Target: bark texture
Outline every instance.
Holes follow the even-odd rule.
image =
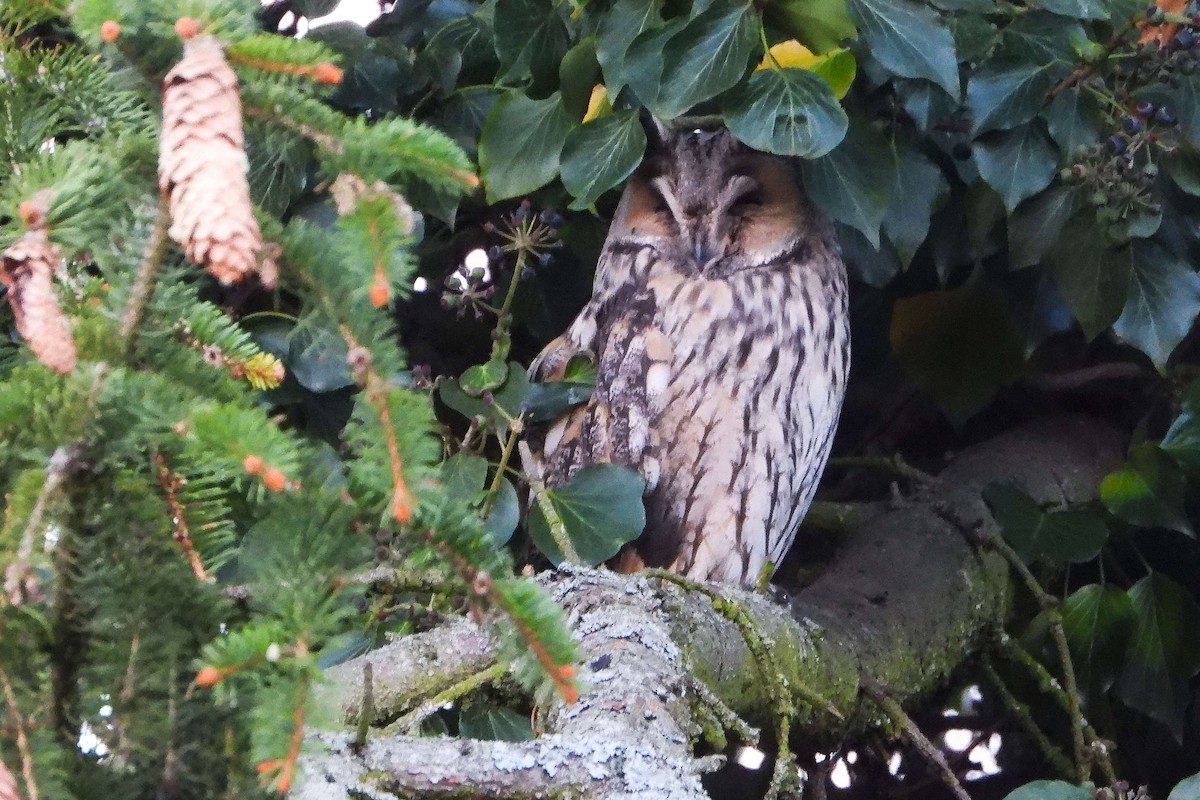
[[[586,688],[579,703],[569,707],[556,703],[539,710],[545,733],[534,742],[512,743],[423,738],[375,732],[361,749],[350,747],[354,734],[337,729],[314,734],[299,797],[664,798],[706,798],[698,776],[717,762],[693,756],[703,693],[697,679],[752,724],[768,725],[772,686],[748,651],[743,633],[703,595],[650,576],[623,576],[590,569],[570,569],[542,577],[547,587],[566,608],[581,645],[581,675]],[[974,546],[978,532],[994,525],[979,491],[993,480],[1013,480],[1043,503],[1069,503],[1093,499],[1101,477],[1121,462],[1122,436],[1102,423],[1077,416],[1037,421],[962,452],[939,476],[903,499],[869,509],[821,578],[788,601],[722,588],[719,602],[740,604],[769,643],[773,659],[799,710],[792,730],[812,741],[845,733],[846,725],[820,706],[828,704],[861,727],[881,721],[883,716],[860,712],[859,676],[868,676],[908,705],[942,685],[953,669],[1000,630],[1009,598],[1007,567],[1000,557]],[[374,720],[386,721],[415,708],[433,692],[491,664],[489,637],[467,622],[400,640],[365,657],[373,663]],[[344,726],[354,726],[362,706],[362,658],[331,669],[325,700]]]

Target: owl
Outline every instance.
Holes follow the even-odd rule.
[[[543,480],[557,486],[585,466],[606,461],[628,466],[645,478],[646,524],[643,533],[614,559],[613,568],[629,572],[648,566],[664,567],[696,580],[754,585],[766,563],[778,564],[787,551],[810,504],[829,453],[842,402],[849,363],[846,274],[831,224],[805,197],[789,160],[749,149],[724,130],[670,130],[654,122],[646,159],[627,184],[600,257],[590,300],[564,334],[548,345],[530,369],[539,380],[559,379],[572,356],[587,355],[598,365],[598,379],[590,400],[556,420],[534,444]]]

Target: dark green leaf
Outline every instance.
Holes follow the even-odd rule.
[[[1009,793],[1003,800],[1092,800],[1093,796],[1087,789],[1057,780],[1039,780],[1027,784]]]
[[[562,486],[545,491],[566,529],[566,535],[580,558],[587,564],[598,564],[616,555],[622,546],[636,538],[645,526],[645,514],[642,496],[645,481],[636,472],[616,464],[595,464],[581,470]],[[529,519],[529,533],[536,546],[556,565],[565,559],[554,540],[539,504],[535,501],[531,508]]]
[[[572,124],[562,104],[561,97],[557,92],[542,100],[532,100],[518,92],[509,92],[498,100],[484,127],[479,144],[479,160],[489,203],[528,193],[551,181],[558,173],[561,153]]]
[[[1014,209],[1020,202],[1045,188],[1053,180],[1057,166],[1057,151],[1038,123],[1031,123],[1009,130],[992,132],[975,141],[973,150],[975,163],[982,178],[1000,194],[1008,211]]]
[[[841,46],[845,40],[857,38],[857,29],[847,13],[846,0],[783,0],[766,4],[764,14],[768,23],[786,32],[807,46],[815,53],[823,53]]]
[[[459,384],[463,391],[473,397],[479,397],[504,385],[508,376],[508,366],[504,361],[497,359],[492,359],[481,365],[476,365],[465,370],[459,380]]]
[[[1053,13],[1076,19],[1104,20],[1109,18],[1109,9],[1105,0],[1040,0],[1036,4],[1046,10]]]
[[[818,159],[802,161],[801,166],[805,186],[815,204],[840,221],[861,231],[874,248],[880,245],[880,227],[889,205],[898,169],[894,152],[882,135],[868,125],[855,123],[851,125],[845,138],[831,153]]]
[[[1165,167],[1165,172],[1178,187],[1187,194],[1194,196],[1200,196],[1200,151],[1190,147],[1181,149],[1177,156],[1162,159],[1160,163]]]
[[[1020,489],[1009,483],[990,484],[984,491],[984,497],[1001,527],[1005,538],[1027,562],[1043,558],[1055,563],[1083,563],[1096,557],[1107,539],[1108,531],[1102,519],[1085,510],[1046,511]]]
[[[1041,108],[1052,82],[1049,72],[1043,67],[1025,62],[993,59],[986,62],[972,74],[967,86],[967,104],[973,114],[972,129],[974,135],[995,129],[1009,129],[1030,121]]]
[[[1138,239],[1133,242],[1134,270],[1128,300],[1122,313],[1112,326],[1116,334],[1145,353],[1160,370],[1164,370],[1171,353],[1189,331],[1200,310],[1200,277],[1189,264],[1173,255],[1168,249],[1154,240]]]
[[[682,114],[698,103],[711,98],[731,87],[745,74],[758,43],[758,16],[750,4],[738,4],[732,7],[717,4],[692,19],[666,43],[663,53],[662,85],[654,104],[655,112],[665,119],[672,119]]]
[[[975,14],[988,14],[995,13],[996,8],[994,0],[930,0],[930,4],[939,9],[946,11],[962,11],[971,12]]]
[[[946,21],[951,31],[957,56],[961,62],[975,62],[985,60],[990,54],[995,45],[998,34],[998,28],[983,16],[972,14],[950,16]]]
[[[940,168],[917,150],[905,147],[897,150],[896,159],[899,166],[889,205],[882,223],[882,229],[894,245],[901,263],[907,267],[928,234],[930,220],[935,210],[949,194],[949,185]]]
[[[494,33],[495,49],[503,69],[499,80],[511,83],[531,77],[537,85],[544,85],[557,74],[559,65],[568,47],[568,33],[556,10],[554,0],[496,0],[494,19]]]
[[[831,151],[844,138],[847,127],[847,117],[835,98],[829,84],[811,71],[797,68],[763,69],[753,74],[749,81],[731,90],[723,99],[723,112],[727,127],[741,141],[757,150],[809,159],[820,157]]]
[[[579,42],[569,50],[563,58],[559,70],[559,85],[565,108],[572,119],[582,119],[586,113],[592,90],[600,76],[600,70],[597,58],[595,37],[587,37]]]
[[[561,170],[563,185],[575,198],[570,207],[574,209],[586,209],[603,193],[624,181],[639,166],[646,147],[646,135],[635,111],[623,111],[601,117],[584,124],[570,132],[563,149]]]
[[[1041,65],[1052,65],[1051,72],[1058,80],[1069,71],[1076,58],[1074,42],[1087,40],[1088,36],[1078,21],[1041,11],[1034,11],[1022,15],[1011,24],[1005,27],[1001,42],[1001,52],[1003,56]]]
[[[1010,268],[1017,269],[1038,264],[1058,239],[1068,221],[1073,215],[1077,207],[1076,194],[1070,187],[1056,186],[1023,202],[1013,210],[1009,217],[1007,230]]]
[[[1185,477],[1160,449],[1145,443],[1133,449],[1128,462],[1104,478],[1100,487],[1100,496],[1105,506],[1117,517],[1133,524],[1146,527],[1162,527],[1178,531],[1194,538],[1195,534],[1184,510]]]
[[[604,15],[596,35],[596,56],[603,70],[606,88],[615,96],[627,82],[626,54],[635,38],[645,31],[659,27],[662,23],[661,12],[663,0],[619,0],[609,12]]]
[[[469,739],[513,742],[530,741],[533,737],[528,716],[519,714],[509,708],[478,704],[472,704],[463,709],[460,716],[459,727],[461,737]]]
[[[1061,609],[1063,625],[1073,658],[1073,663],[1081,683],[1094,693],[1106,691],[1113,685],[1119,673],[1126,643],[1134,621],[1133,608],[1128,594],[1119,588],[1109,585],[1089,584],[1072,593],[1064,601]]]
[[[1193,408],[1186,408],[1175,420],[1158,447],[1172,457],[1194,476],[1200,476],[1200,417]]]
[[[957,63],[952,36],[935,12],[910,0],[849,0],[849,12],[859,23],[861,36],[870,49],[872,55],[883,67],[900,76],[926,79],[938,84],[956,99],[960,94]]]
[[[500,95],[497,91],[489,87],[473,87],[457,91],[438,107],[434,119],[438,128],[453,138],[456,143],[470,156],[476,156],[480,134]]]
[[[1171,791],[1167,800],[1200,800],[1200,774],[1196,774],[1179,782]]]
[[[668,41],[684,27],[686,18],[674,18],[664,25],[647,29],[638,35],[629,46],[617,77],[618,82],[626,83],[644,106],[654,108],[662,86],[662,79],[664,68],[664,49]]]
[[[915,80],[896,78],[893,83],[906,111],[920,130],[927,132],[934,130],[941,121],[952,118],[958,113],[959,105],[956,101],[935,85],[923,80]]]
[[[844,261],[851,278],[872,287],[881,288],[885,286],[902,270],[902,266],[893,246],[888,239],[882,238],[878,248],[872,246],[863,234],[856,229],[836,221],[834,225],[838,240],[841,244]]]
[[[1074,87],[1058,94],[1051,102],[1045,112],[1049,132],[1062,153],[1070,157],[1076,156],[1082,148],[1086,148],[1100,140],[1105,123],[1098,99],[1088,92],[1079,87]]]
[[[353,385],[354,381],[346,361],[348,351],[344,339],[328,330],[305,327],[293,329],[286,363],[290,372],[304,388],[316,393],[327,392]]]
[[[457,379],[442,381],[439,385],[439,396],[446,405],[469,419],[479,416],[484,418],[492,430],[504,433],[508,427],[504,416],[496,410],[501,409],[510,417],[515,418],[520,415],[522,406],[529,391],[530,385],[524,367],[512,361],[508,366],[508,375],[502,387],[493,394],[493,405],[489,406],[480,399],[467,394],[460,386]]]
[[[520,516],[520,503],[515,489],[509,478],[503,478],[500,484],[498,493],[484,522],[485,532],[497,548],[506,544],[511,538],[519,522]]]
[[[1128,244],[1118,248],[1107,247],[1091,213],[1083,213],[1068,222],[1057,242],[1045,256],[1045,263],[1049,266],[1059,290],[1088,338],[1093,338],[1105,330],[1119,317],[1127,299],[1133,271],[1132,249]]]
[[[1190,694],[1188,682],[1200,669],[1200,607],[1187,591],[1162,573],[1151,573],[1137,582],[1129,591],[1135,617],[1133,634],[1128,643],[1124,667],[1116,686],[1116,695],[1127,705],[1167,725],[1179,740],[1182,733],[1183,718]]]
[[[584,355],[577,355],[570,358],[564,370],[563,381],[584,383],[595,386],[598,375],[598,368],[594,360]]]
[[[473,501],[482,493],[488,472],[488,463],[486,459],[475,454],[459,452],[453,455],[441,464],[441,480],[446,494],[450,497],[466,501]]]
[[[954,290],[930,292],[899,299],[894,306],[891,327],[891,341],[894,354],[906,373],[954,422],[962,422],[986,405],[1001,387],[1017,377],[1023,366],[1023,341],[1013,326],[1011,313],[1003,296],[977,278]]]
[[[586,402],[590,397],[594,388],[594,382],[557,381],[549,381],[532,384],[524,405],[527,419],[531,422],[544,422],[554,419],[573,406]]]

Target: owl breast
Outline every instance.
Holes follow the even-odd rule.
[[[788,231],[754,253],[737,232],[750,226],[738,218],[724,225],[731,239],[702,251],[693,241],[673,242],[671,231],[682,232],[688,222],[649,237],[639,234],[637,221],[619,211],[599,265],[592,299],[564,336],[549,346],[534,368],[545,379],[575,353],[588,352],[595,356],[600,374],[592,398],[549,429],[542,450],[544,479],[553,486],[588,464],[613,461],[634,468],[645,477],[647,522],[643,534],[616,559],[617,569],[662,566],[696,579],[752,585],[767,563],[779,563],[794,538],[828,456],[841,405],[849,361],[846,280],[839,253],[827,223],[793,193],[786,208],[754,209]],[[701,230],[721,230],[722,222],[702,218],[694,224]],[[630,188],[622,205],[626,213],[631,207]]]

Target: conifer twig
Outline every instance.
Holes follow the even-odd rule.
[[[170,242],[168,231],[170,220],[170,213],[166,203],[160,201],[155,221],[146,245],[146,250],[135,277],[122,317],[119,336],[127,353],[132,346],[133,336],[141,322],[157,281],[158,272],[165,258]]]
[[[195,577],[202,582],[210,583],[216,579],[208,574],[199,556],[187,525],[185,510],[177,495],[182,480],[171,471],[164,456],[156,451],[153,456],[156,477],[165,495],[174,529],[172,535],[173,540],[177,543],[184,554]]]
[[[29,745],[27,730],[27,723],[17,704],[16,696],[10,681],[2,666],[0,666],[0,686],[3,690],[10,716],[16,729],[16,742],[21,761],[22,776],[25,783],[28,800],[38,800],[39,795],[33,767],[33,760]]]

